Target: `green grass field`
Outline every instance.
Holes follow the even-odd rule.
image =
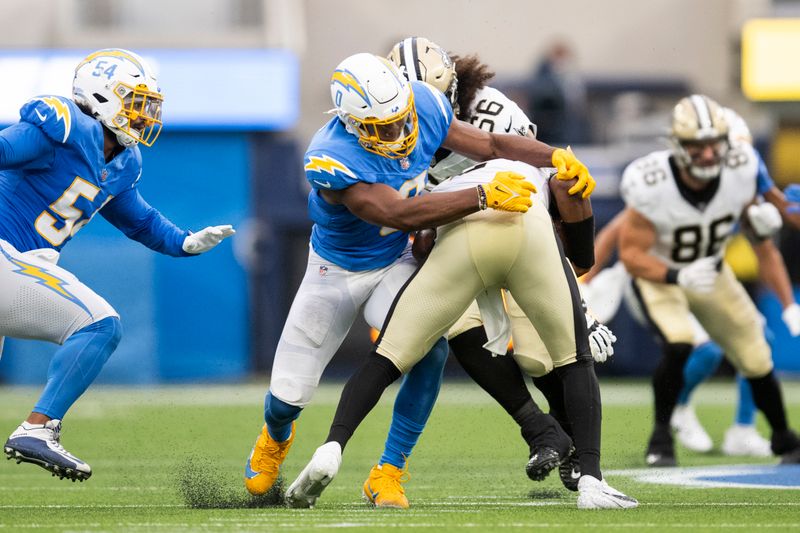
[[[607,382],[603,384],[604,409],[603,466],[610,484],[639,499],[640,508],[628,511],[580,511],[575,508],[576,495],[562,488],[555,472],[543,483],[532,483],[524,474],[527,450],[510,418],[474,385],[446,383],[427,430],[410,461],[411,479],[405,487],[413,508],[408,511],[370,509],[360,500],[361,484],[382,450],[395,389],[391,389],[348,446],[340,473],[313,510],[292,510],[280,507],[253,508],[241,482],[244,462],[262,423],[263,386],[238,385],[155,388],[95,388],[79,401],[66,420],[62,441],[69,450],[93,465],[94,477],[82,484],[55,479],[36,465],[0,462],[0,528],[12,531],[186,531],[299,531],[321,528],[373,530],[379,528],[486,531],[545,527],[566,530],[661,530],[780,529],[800,528],[800,490],[693,488],[637,482],[612,470],[643,467],[643,453],[651,418],[650,391],[645,383]],[[323,386],[298,423],[298,437],[283,469],[288,482],[294,479],[326,434],[342,385]],[[718,445],[732,418],[734,387],[728,382],[704,385],[696,396],[697,413]],[[0,434],[8,435],[34,404],[38,389],[0,388]],[[702,456],[679,449],[679,463],[686,466],[737,462],[718,453]],[[795,427],[800,427],[800,383],[784,383],[784,393]],[[213,508],[193,508],[186,503],[185,487],[191,487],[190,503]],[[750,464],[776,461],[745,459]]]

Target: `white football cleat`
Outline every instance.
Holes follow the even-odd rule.
[[[609,486],[605,480],[600,480],[588,475],[583,475],[578,482],[578,493],[577,507],[580,509],[628,509],[638,507],[638,501]]]
[[[674,410],[670,421],[670,425],[675,431],[677,439],[683,446],[690,450],[702,453],[708,452],[713,448],[713,443],[710,437],[699,422],[692,406],[688,405],[677,405]]]
[[[13,432],[4,445],[4,452],[9,460],[15,460],[19,463],[26,462],[39,465],[61,479],[67,478],[73,481],[84,481],[92,475],[91,467],[64,449],[60,442],[61,420],[53,419],[44,424],[31,424],[25,421]]]
[[[722,447],[724,455],[733,456],[770,457],[772,454],[770,442],[759,434],[754,425],[747,425],[735,424],[726,431]]]
[[[341,465],[342,457],[342,450],[340,444],[336,442],[328,442],[319,447],[313,455],[311,460],[289,487],[286,494],[286,502],[289,507],[298,508],[308,508],[313,507],[317,499],[336,475]]]

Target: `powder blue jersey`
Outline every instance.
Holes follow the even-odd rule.
[[[22,252],[34,249],[51,248],[59,251],[98,211],[129,237],[157,251],[176,256],[183,256],[182,243],[188,233],[176,227],[142,199],[136,186],[142,170],[141,156],[138,146],[127,147],[106,164],[103,151],[104,137],[102,124],[83,112],[69,99],[57,96],[43,96],[32,99],[20,109],[20,122],[0,132],[0,237]]]
[[[319,191],[344,189],[358,182],[383,183],[397,190],[406,197],[412,197],[422,192],[427,182],[427,171],[433,156],[445,139],[453,117],[452,108],[444,95],[431,86],[421,82],[411,82],[419,124],[419,134],[415,148],[406,159],[390,159],[367,151],[359,145],[357,137],[347,132],[343,123],[336,116],[316,133],[305,155],[305,175],[312,188],[308,198],[309,214],[314,223],[311,238],[313,250],[325,259],[347,270],[360,271],[382,268],[390,264],[401,255],[408,242],[408,234],[393,228],[376,226],[357,217],[342,205],[331,205],[324,200]]]

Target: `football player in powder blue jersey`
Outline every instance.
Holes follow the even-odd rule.
[[[509,211],[526,211],[533,186],[514,173],[498,173],[490,184],[437,195],[423,195],[429,164],[440,145],[480,161],[500,157],[524,161],[535,166],[557,166],[560,179],[576,180],[571,192],[588,196],[595,185],[587,169],[569,150],[556,149],[529,137],[489,133],[455,119],[447,97],[429,84],[407,81],[392,62],[372,54],[362,53],[347,57],[333,72],[330,84],[335,116],[316,133],[305,155],[304,168],[310,186],[309,213],[314,223],[306,272],[289,312],[274,358],[269,390],[265,399],[264,424],[245,466],[245,485],[252,495],[264,494],[272,488],[295,436],[296,418],[311,400],[324,369],[341,344],[360,311],[371,326],[379,330],[398,291],[418,267],[410,252],[409,231],[446,224],[487,207]],[[447,347],[443,338],[407,376],[397,397],[391,434],[402,466],[420,435],[438,393]]]
[[[72,99],[50,95],[34,97],[20,109],[20,121],[0,132],[0,350],[4,336],[45,340],[60,344],[50,363],[46,386],[29,417],[7,439],[3,449],[8,458],[40,465],[58,477],[83,481],[91,476],[91,467],[64,449],[60,442],[61,421],[69,408],[91,384],[121,339],[122,331],[118,314],[105,300],[56,263],[61,249],[97,212],[129,237],[160,253],[178,257],[195,255],[207,251],[235,232],[230,225],[209,227],[193,234],[175,226],[142,198],[137,187],[143,166],[138,145],[152,146],[160,133],[163,97],[153,71],[140,56],[122,49],[103,49],[90,54],[75,69]]]

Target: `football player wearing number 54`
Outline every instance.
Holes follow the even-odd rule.
[[[97,212],[127,236],[160,253],[181,258],[206,252],[234,233],[230,225],[208,227],[194,234],[176,227],[143,199],[137,188],[142,169],[139,145],[152,146],[160,132],[163,97],[152,68],[138,55],[123,49],[102,49],[87,56],[75,69],[72,100],[61,96],[37,96],[21,106],[19,122],[0,132],[0,350],[3,337],[45,340],[59,344],[49,366],[46,387],[32,411],[7,440],[3,449],[8,458],[40,465],[57,477],[83,481],[92,475],[90,466],[64,449],[60,442],[61,421],[68,410],[91,384],[121,340],[122,330],[118,313],[105,300],[56,263],[61,249]]]

